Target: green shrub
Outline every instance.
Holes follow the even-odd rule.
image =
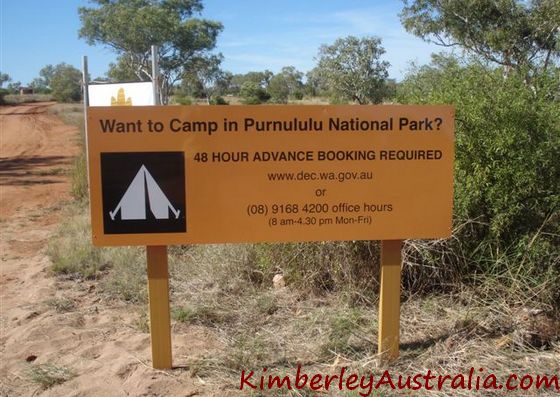
[[[223,97],[219,96],[214,96],[216,97],[212,97],[209,102],[210,105],[229,105],[229,104]]]
[[[5,96],[9,94],[10,93],[9,90],[2,88],[0,88],[0,105],[6,104],[5,103]]]
[[[255,104],[260,104],[265,102],[269,100],[270,96],[267,91],[258,84],[250,81],[245,81],[242,85],[240,89],[240,95],[243,99],[243,103],[248,105]]]
[[[269,287],[275,274],[283,274],[288,285],[304,291],[321,294],[328,291],[335,291],[349,294],[353,302],[373,297],[378,281],[379,259],[379,242],[356,241],[351,242],[293,243],[265,244],[256,244],[249,246],[245,266],[238,270],[247,280],[257,287],[262,285]]]
[[[77,213],[69,215],[66,221],[62,223],[57,233],[51,240],[48,247],[48,254],[52,262],[52,270],[55,274],[69,276],[75,278],[97,278],[105,276],[101,284],[103,292],[111,296],[125,301],[134,303],[146,301],[146,290],[147,286],[145,264],[145,255],[142,249],[136,248],[98,248],[93,246],[91,240],[91,228],[88,213],[82,205],[74,209]]]
[[[32,382],[38,384],[41,388],[45,390],[56,385],[64,383],[74,378],[77,375],[74,371],[67,367],[58,365],[51,363],[44,364],[31,367],[28,371],[28,376]]]
[[[175,95],[173,98],[173,102],[180,105],[192,105],[193,101],[192,102],[192,98],[186,96],[180,95]]]
[[[82,150],[74,160],[74,164],[71,170],[71,192],[73,197],[78,200],[82,200],[87,201],[89,192],[88,187],[87,162],[85,152]]]
[[[143,303],[147,301],[147,290],[146,259],[144,249],[132,247],[121,247],[104,249],[104,255],[105,259],[110,265],[110,270],[107,275],[103,280],[101,285],[103,292],[115,298],[132,303]]]
[[[53,273],[67,275],[78,278],[89,278],[96,277],[99,272],[105,269],[108,265],[102,253],[102,250],[93,246],[91,242],[90,226],[88,214],[85,210],[83,214],[69,217],[68,220],[62,223],[56,236],[50,240],[47,251],[52,263]]]
[[[559,284],[560,263],[557,259],[560,255],[560,157],[560,105],[558,101],[559,71],[543,76],[533,76],[530,80],[526,75],[511,74],[505,79],[502,72],[476,63],[462,65],[458,60],[436,55],[432,64],[415,70],[399,87],[397,95],[400,103],[454,104],[456,109],[456,145],[454,214],[456,233],[446,244],[445,250],[449,255],[443,258],[440,245],[437,251],[429,249],[415,253],[421,263],[433,255],[439,259],[438,266],[454,266],[462,276],[470,277],[475,274],[500,275],[504,270],[504,266],[496,266],[497,260],[506,261],[512,273],[509,282],[516,283],[522,279],[541,283],[553,276]]]

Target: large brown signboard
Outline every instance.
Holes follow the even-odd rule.
[[[89,107],[88,112],[88,147],[93,240],[95,245],[163,245],[197,243],[350,240],[385,240],[415,238],[443,238],[451,235],[454,145],[454,112],[452,106],[410,106],[392,105],[370,106],[286,106],[203,106]]]

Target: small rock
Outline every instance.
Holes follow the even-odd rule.
[[[280,289],[285,287],[285,283],[284,276],[280,274],[276,274],[273,278],[273,285],[275,289]]]

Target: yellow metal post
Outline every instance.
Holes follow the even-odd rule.
[[[400,297],[401,267],[402,258],[401,256],[402,240],[383,240],[381,248],[380,300],[379,307],[379,324],[378,347],[379,353],[384,361],[389,362],[398,358],[399,354],[400,309]]]
[[[172,369],[172,363],[171,329],[170,322],[169,287],[167,246],[147,246],[147,266],[150,316],[150,329],[153,367],[157,369]]]

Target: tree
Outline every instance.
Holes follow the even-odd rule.
[[[319,50],[317,70],[333,95],[337,97],[356,101],[360,104],[381,102],[385,94],[389,63],[379,59],[385,51],[381,44],[381,39],[376,37],[369,37],[359,38],[352,36],[345,37],[337,39],[333,45],[322,45]]]
[[[240,89],[240,96],[242,97],[245,104],[260,104],[266,102],[270,97],[267,91],[260,85],[253,81],[245,81],[242,85]]]
[[[1,89],[4,83],[8,83],[12,80],[10,76],[6,73],[4,73],[0,72],[0,87]]]
[[[52,94],[54,99],[61,102],[79,101],[81,97],[81,92],[82,72],[74,67],[65,63],[61,63],[55,66],[51,65],[45,66],[39,73],[41,77],[34,80],[34,84],[39,86],[45,90],[52,90]]]
[[[215,95],[222,96],[226,95],[229,91],[232,83],[233,75],[231,72],[221,70],[220,74],[217,77],[214,86]]]
[[[119,64],[127,65],[139,80],[151,79],[151,45],[158,45],[160,73],[160,90],[162,103],[167,103],[170,91],[175,83],[180,80],[185,71],[185,66],[194,58],[206,56],[209,50],[215,47],[217,37],[222,29],[221,23],[192,17],[203,9],[202,0],[91,0],[99,6],[95,8],[79,7],[79,13],[82,25],[78,35],[91,45],[102,44],[111,48],[119,54]]]
[[[5,102],[4,97],[9,94],[9,90],[4,88],[2,88],[3,84],[11,81],[12,80],[10,76],[6,73],[4,73],[0,72],[0,104],[4,104]]]
[[[271,101],[277,103],[287,103],[290,92],[288,84],[285,78],[282,74],[276,74],[271,78],[268,89],[269,95],[270,93]]]
[[[118,57],[116,63],[109,63],[109,69],[106,74],[107,78],[112,82],[126,82],[147,81],[151,81],[151,77],[145,74],[141,74],[137,75],[134,65],[131,64],[131,59],[123,55]]]
[[[230,88],[229,89],[229,93],[236,95],[240,94],[240,90],[242,86],[245,82],[253,83],[267,91],[271,77],[272,78],[273,74],[270,70],[266,70],[262,72],[252,71],[245,74],[237,74],[232,76]]]
[[[215,88],[217,81],[221,78],[223,71],[219,68],[223,57],[214,55],[213,56],[192,58],[188,64],[183,67],[185,71],[182,77],[182,90],[190,95],[200,97],[205,97],[209,103],[211,98],[215,93]]]
[[[306,73],[306,81],[305,85],[304,90],[306,94],[313,97],[327,95],[328,88],[326,83],[322,77],[320,72],[317,67],[315,67]]]
[[[52,79],[55,73],[56,69],[59,65],[56,66],[48,64],[39,71],[39,77],[33,79],[30,85],[34,90],[34,92],[41,93],[50,93],[52,88],[51,85]],[[64,63],[60,65],[65,65]]]
[[[303,81],[302,83],[303,73],[291,66],[287,66],[282,68],[281,72],[275,75],[269,80],[268,91],[273,101],[279,103],[286,103],[289,97],[297,99],[301,99],[303,96]]]
[[[556,0],[481,0],[475,1],[467,0],[444,1],[440,0],[404,0],[405,6],[400,14],[401,20],[406,30],[424,39],[446,47],[458,46],[486,60],[504,66],[506,76],[511,68],[520,71],[541,68],[545,70],[560,54],[560,2]]]
[[[34,78],[30,84],[30,87],[34,88],[33,89],[34,93],[39,93],[43,94],[50,93],[51,89],[47,86],[44,80],[40,78]]]

